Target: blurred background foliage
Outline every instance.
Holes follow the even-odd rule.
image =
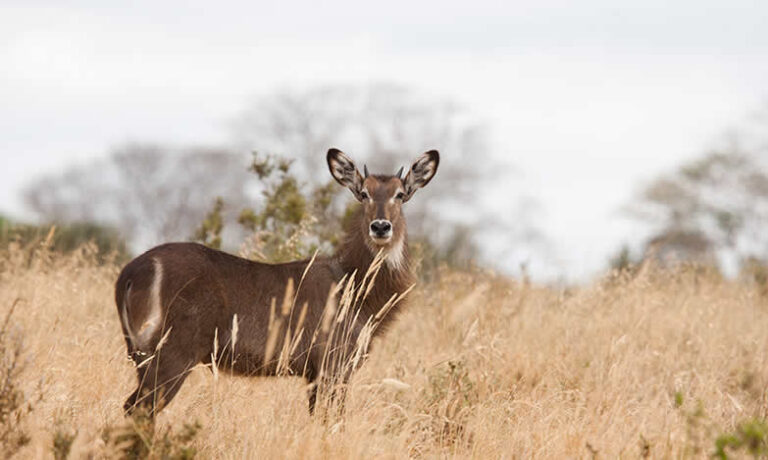
[[[208,147],[177,147],[141,142],[127,143],[112,150],[104,159],[36,179],[24,191],[25,204],[41,221],[57,223],[60,229],[82,222],[90,222],[95,228],[116,229],[134,254],[161,242],[192,239],[257,260],[277,262],[308,256],[318,250],[328,254],[338,245],[345,225],[354,210],[354,201],[329,177],[324,154],[332,146],[342,147],[361,166],[366,163],[372,172],[393,174],[400,166],[407,166],[421,153],[435,147],[443,153],[439,177],[406,206],[413,252],[422,267],[434,267],[442,263],[467,266],[478,257],[480,240],[487,234],[522,235],[531,240],[541,235],[528,219],[499,216],[477,203],[485,181],[505,167],[492,155],[485,126],[467,109],[448,99],[428,98],[397,85],[380,84],[355,86],[344,85],[323,87],[299,92],[278,92],[255,99],[232,122],[232,145]]]
[[[5,248],[14,243],[22,248],[32,249],[42,244],[57,252],[68,253],[78,249],[85,244],[94,244],[96,252],[96,260],[103,262],[110,261],[125,262],[131,258],[125,241],[116,229],[91,222],[75,222],[67,224],[42,224],[38,225],[14,222],[0,215],[0,247]]]
[[[766,149],[768,133],[761,122],[754,130],[732,133],[722,144],[682,164],[675,170],[661,175],[644,186],[627,207],[630,214],[652,230],[640,253],[635,255],[635,259],[652,259],[663,265],[679,262],[689,262],[717,267],[730,275],[736,275],[741,270],[759,263],[764,264],[768,255],[768,234],[764,230],[768,224],[768,173]],[[622,263],[620,258],[614,260],[614,265]]]
[[[393,173],[424,151],[436,147],[443,155],[438,178],[405,206],[413,255],[418,269],[427,274],[442,264],[463,267],[480,264],[492,267],[515,250],[523,250],[522,277],[528,260],[547,257],[551,243],[536,224],[537,205],[524,197],[504,196],[508,212],[492,211],[479,198],[509,166],[492,147],[488,130],[475,113],[451,100],[431,97],[391,84],[325,86],[302,91],[278,91],[254,99],[231,120],[231,142],[227,145],[178,147],[141,142],[122,144],[100,160],[30,181],[24,192],[25,203],[41,224],[0,222],[0,234],[5,244],[13,240],[25,245],[44,236],[55,223],[55,247],[65,251],[92,239],[103,253],[113,251],[125,257],[166,241],[194,240],[260,261],[280,262],[335,250],[356,204],[329,176],[324,159],[328,147],[340,147],[372,172]],[[648,259],[662,265],[695,262],[733,275],[765,265],[768,255],[768,184],[766,116],[729,136],[724,143],[641,185],[624,209],[641,227],[649,229],[642,240],[627,241],[607,262],[613,269],[629,269]]]
[[[247,235],[239,250],[240,254],[253,260],[268,262],[282,262],[310,257],[317,251],[330,254],[341,244],[344,231],[350,228],[354,214],[359,208],[359,203],[346,197],[344,206],[332,206],[338,195],[346,195],[346,191],[333,180],[313,186],[301,186],[293,171],[294,161],[271,155],[260,155],[254,151],[251,169],[262,185],[261,199],[257,200],[258,207],[246,206],[239,213],[238,222]],[[459,268],[468,268],[473,260],[469,228],[457,227],[454,233],[454,239],[439,247],[427,238],[418,236],[411,238],[410,245],[415,270],[421,275],[428,276],[435,274],[438,267],[444,265]],[[192,239],[220,250],[222,242],[224,200],[219,196]]]
[[[61,223],[92,222],[118,229],[133,251],[141,251],[161,242],[187,239],[202,220],[216,196],[223,196],[232,205],[240,207],[247,203],[247,188],[251,179],[242,156],[235,153],[230,149],[218,147],[196,147],[178,148],[147,143],[129,143],[114,149],[102,160],[75,166],[56,174],[40,177],[29,184],[24,192],[24,200],[28,207],[41,221]]]

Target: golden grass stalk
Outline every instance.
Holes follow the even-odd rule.
[[[319,417],[307,417],[305,387],[299,379],[212,378],[208,369],[195,369],[174,401],[159,416],[156,429],[177,428],[196,418],[204,425],[194,442],[201,458],[411,458],[592,458],[707,458],[713,453],[718,436],[737,432],[744,421],[768,419],[768,297],[762,294],[758,279],[727,280],[701,267],[660,268],[646,265],[641,276],[608,276],[588,285],[563,290],[538,286],[487,274],[443,271],[434,282],[417,286],[409,294],[410,305],[369,352],[367,361],[350,380],[343,429],[334,433]],[[19,298],[8,328],[23,333],[28,366],[19,383],[31,395],[42,378],[49,384],[29,419],[30,443],[17,454],[20,459],[49,456],[56,412],[67,408],[78,431],[69,457],[103,458],[103,427],[123,423],[122,402],[135,387],[135,366],[124,361],[125,344],[112,300],[117,267],[97,264],[85,251],[66,256],[40,254],[30,260],[24,247],[0,248],[0,307],[7,309]],[[291,336],[290,356],[299,335],[312,333],[316,344],[325,343],[338,322],[334,299],[354,302],[360,291],[351,292],[347,278],[330,294],[318,330],[306,330],[307,319]],[[282,315],[278,298],[270,308],[274,322]],[[355,306],[349,306],[339,328],[356,315]],[[328,351],[338,350],[343,340],[334,341]],[[734,459],[750,455],[743,451],[731,453]],[[368,325],[387,317],[385,312]],[[209,396],[213,381],[216,397]],[[349,335],[338,330],[336,338]]]

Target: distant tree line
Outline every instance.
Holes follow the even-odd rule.
[[[316,250],[331,250],[340,234],[350,201],[330,180],[324,158],[328,147],[339,146],[376,172],[393,173],[420,152],[436,147],[444,156],[440,177],[426,191],[423,199],[408,206],[411,237],[426,263],[437,264],[441,259],[465,264],[478,256],[478,242],[489,232],[528,236],[540,234],[527,220],[501,219],[484,209],[480,199],[486,181],[504,167],[491,153],[487,130],[470,111],[450,100],[431,97],[394,85],[332,86],[302,91],[279,92],[257,98],[233,122],[233,145],[220,147],[176,147],[146,143],[130,143],[118,147],[102,160],[70,168],[62,173],[37,178],[24,189],[24,201],[41,222],[67,224],[87,222],[117,230],[135,253],[162,242],[194,239],[263,260],[283,260]]]
[[[674,171],[664,174],[647,184],[628,206],[632,215],[651,226],[653,233],[646,242],[643,254],[634,257],[652,258],[661,263],[692,262],[717,266],[732,274],[743,268],[768,263],[768,189],[768,124],[764,118],[753,126],[732,135],[721,145],[682,165]],[[626,265],[632,262],[630,251],[626,247],[613,261],[614,266]]]
[[[141,249],[164,241],[188,239],[196,225],[203,219],[205,211],[218,196],[226,197],[232,206],[243,206],[247,201],[247,189],[250,178],[246,169],[247,160],[225,148],[174,148],[160,145],[132,143],[117,147],[105,158],[91,163],[72,167],[62,173],[38,178],[26,187],[24,194],[25,203],[44,222],[72,223],[77,222],[92,222],[117,229],[131,244],[134,249]]]
[[[436,148],[444,155],[440,174],[419,201],[406,206],[414,248],[425,265],[434,266],[446,261],[462,265],[478,259],[482,239],[494,241],[494,252],[488,259],[507,257],[515,248],[524,249],[523,268],[531,258],[546,257],[546,238],[534,223],[524,197],[510,201],[508,213],[490,213],[481,199],[488,186],[506,171],[491,150],[487,128],[467,109],[451,100],[432,97],[395,85],[331,86],[306,90],[277,92],[256,98],[232,121],[232,145],[215,147],[176,147],[147,143],[129,143],[113,149],[104,159],[32,181],[23,192],[26,205],[39,217],[40,227],[15,225],[0,236],[28,240],[56,223],[62,248],[91,234],[101,247],[126,247],[137,253],[162,242],[194,239],[257,259],[277,261],[304,256],[316,250],[331,251],[351,210],[348,198],[328,177],[323,155],[330,146],[341,147],[373,171],[393,173],[421,151]],[[623,247],[610,261],[613,267],[626,267],[649,257],[663,263],[686,261],[729,267],[764,266],[768,255],[768,173],[766,147],[768,140],[764,118],[751,137],[742,134],[644,185],[628,205],[632,215],[653,230],[639,253]]]
[[[20,249],[30,250],[44,243],[48,244],[50,249],[57,252],[67,253],[75,250],[88,243],[94,244],[97,260],[104,261],[108,260],[125,261],[131,257],[125,241],[116,229],[96,224],[92,222],[77,222],[57,225],[51,224],[45,224],[39,225],[13,221],[6,217],[0,216],[0,248],[6,248],[15,243]]]

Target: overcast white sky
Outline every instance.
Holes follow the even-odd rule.
[[[517,181],[510,190],[537,197],[540,204],[540,223],[552,241],[553,261],[530,261],[533,272],[582,279],[604,268],[609,254],[624,242],[638,242],[645,230],[621,217],[620,209],[644,182],[707,149],[730,128],[741,125],[768,101],[768,1],[618,1],[380,2],[374,7],[368,2],[201,2],[1,1],[0,19],[0,212],[25,215],[17,191],[31,176],[107,154],[108,148],[127,140],[212,144],[230,141],[229,120],[245,107],[250,96],[281,88],[300,88],[338,82],[397,82],[434,95],[451,97],[471,108],[494,129],[495,149],[521,172],[512,179],[499,177],[499,185]],[[486,197],[500,213],[508,210],[509,198],[495,192]],[[443,152],[443,161],[450,161],[450,152]]]

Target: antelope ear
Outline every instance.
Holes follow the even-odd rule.
[[[405,195],[402,202],[408,201],[418,189],[427,185],[436,174],[439,162],[439,154],[437,150],[431,150],[418,157],[411,166],[403,182],[405,190]]]
[[[338,183],[350,189],[359,200],[362,191],[363,183],[363,178],[357,169],[353,161],[342,152],[335,148],[331,148],[327,154],[327,160],[329,168],[331,174]]]

